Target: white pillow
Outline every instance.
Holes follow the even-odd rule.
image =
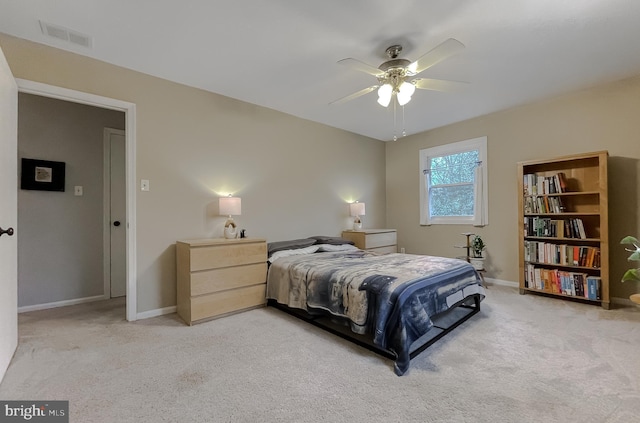
[[[353,245],[349,244],[342,244],[338,245],[328,244],[319,244],[319,251],[322,252],[350,251],[357,250],[359,249]]]
[[[295,249],[284,250],[278,251],[274,253],[269,257],[268,262],[273,263],[276,259],[295,255],[299,255],[310,254],[314,253],[319,250],[319,245],[313,245],[308,247]]]

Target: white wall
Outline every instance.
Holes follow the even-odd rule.
[[[65,192],[55,192],[20,189],[18,193],[18,219],[21,229],[18,234],[18,306],[26,306],[103,295],[103,129],[107,127],[124,129],[124,113],[28,94],[20,93],[18,104],[18,161],[22,158],[62,161],[66,164]],[[75,185],[83,186],[83,196],[74,196]]]
[[[0,51],[0,202],[0,227],[6,230],[11,227],[17,232],[17,197],[14,187],[16,171],[16,166],[13,158],[16,154],[17,124],[17,87],[1,48]],[[17,315],[17,245],[16,236],[3,235],[0,241],[0,383],[17,346],[18,338]]]

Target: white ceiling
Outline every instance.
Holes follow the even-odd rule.
[[[466,81],[470,84],[456,92],[417,91],[405,109],[405,128],[408,135],[496,111],[602,83],[640,74],[640,0],[225,0],[0,0],[0,32],[45,44],[153,75],[385,141],[402,132],[402,112],[399,108],[395,130],[393,112],[378,105],[375,91],[344,104],[328,105],[332,101],[376,83],[375,77],[335,63],[350,56],[375,66],[386,60],[385,49],[394,43],[404,47],[401,57],[414,60],[448,38],[456,38],[467,47],[459,54],[421,73],[421,77]],[[39,20],[91,36],[92,48],[85,48],[43,35]]]

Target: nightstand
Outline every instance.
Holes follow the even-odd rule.
[[[361,230],[348,230],[342,232],[342,238],[348,239],[354,242],[355,246],[361,249],[382,253],[397,253],[397,233],[395,229],[363,229]]]
[[[222,239],[202,239],[178,241],[176,245],[177,273],[177,313],[189,324],[262,306],[266,303],[267,249],[266,240],[246,238],[240,239]]]

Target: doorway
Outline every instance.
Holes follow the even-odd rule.
[[[126,250],[124,270],[125,274],[126,308],[126,320],[131,321],[137,320],[137,295],[135,254],[136,246],[135,227],[135,207],[136,201],[135,180],[135,125],[136,119],[135,104],[109,98],[25,80],[16,79],[19,92],[53,98],[108,109],[122,111],[125,115],[125,129],[124,133],[125,143],[125,181],[126,201],[124,221],[120,221],[125,233]]]

